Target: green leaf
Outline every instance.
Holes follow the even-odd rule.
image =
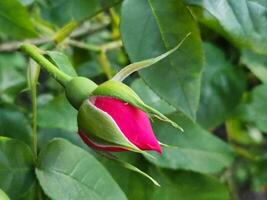
[[[117,164],[117,167],[121,167],[129,170],[135,172],[151,181],[151,183],[152,183],[157,186],[160,187],[160,184],[152,177],[144,171],[138,168],[134,165],[133,165],[129,162],[123,160],[119,157],[115,156],[112,154],[108,152],[104,152],[102,153],[98,153],[101,155],[105,158],[108,160],[106,161],[112,161]],[[107,165],[109,164],[110,166],[110,162],[108,162]],[[102,163],[106,164],[104,163],[102,158]]]
[[[45,0],[43,4],[41,6],[42,10],[42,14],[44,18],[57,25],[62,26],[72,20],[79,22],[92,17],[98,13],[103,9],[99,0],[61,0],[53,1]],[[118,2],[118,0],[104,0],[105,4],[104,5],[105,7],[109,7],[114,4]]]
[[[136,176],[136,174],[126,169],[120,168],[113,163],[102,161],[110,172],[116,181],[121,187],[126,194],[129,200],[145,200],[164,199],[191,200],[229,200],[229,193],[226,186],[217,179],[211,176],[206,175],[188,171],[178,170],[165,170],[151,166],[145,160],[141,158],[136,154],[125,153],[121,153],[120,156],[121,159],[126,160],[143,169],[147,169],[146,172],[153,177],[156,177],[159,181],[161,187],[157,187],[151,184],[149,180],[145,178],[140,176]]]
[[[69,103],[64,95],[59,95],[52,100],[50,101],[46,104],[38,107],[38,118],[37,116],[39,126],[45,128],[58,128],[74,132],[78,130],[77,125],[77,112]]]
[[[46,146],[49,142],[55,138],[62,138],[69,141],[70,142],[75,145],[82,147],[87,150],[89,151],[91,150],[82,140],[79,136],[77,132],[78,131],[73,132],[65,131],[67,130],[57,129],[51,129],[43,128],[39,130],[38,135],[38,149],[40,149],[40,150]]]
[[[190,35],[192,33],[188,33],[179,43],[179,44],[172,49],[162,54],[157,57],[151,58],[141,61],[130,64],[126,66],[115,75],[112,79],[114,80],[121,81],[121,82],[130,75],[135,72],[140,70],[151,66],[162,60],[170,55],[177,50]]]
[[[32,143],[31,131],[28,120],[27,119],[24,114],[16,110],[15,110],[0,108],[0,136],[4,136],[20,140],[24,142],[29,145],[33,144]]]
[[[132,82],[131,86],[134,91],[138,93],[141,98],[144,99],[147,104],[163,113],[164,114],[168,114],[176,111],[176,109],[175,108],[164,101],[162,101],[162,99],[154,93],[144,81],[145,80],[140,79],[136,79],[136,80]]]
[[[208,128],[213,128],[223,122],[235,108],[239,102],[242,95],[245,90],[245,77],[241,70],[236,66],[232,65],[229,61],[226,60],[225,56],[221,50],[214,46],[208,43],[204,43],[205,55],[205,65],[202,80],[200,103],[199,108],[197,114],[197,120],[203,127]]]
[[[205,130],[195,123],[184,114],[180,112],[173,112],[167,115],[172,121],[179,123],[185,132],[181,132],[165,123],[158,121],[153,121],[153,129],[159,141],[170,146],[171,147],[163,147],[163,155],[152,154],[156,159],[146,158],[155,165],[165,168],[176,169],[184,169],[204,173],[215,173],[220,171],[231,164],[233,160],[233,153],[231,148],[226,144]],[[164,103],[166,105],[163,100],[158,97],[156,102],[154,101],[156,94],[144,86],[143,82],[143,87],[139,86],[140,90],[136,91],[140,96],[143,92],[152,95],[143,96],[144,101],[149,105],[151,101],[155,103],[159,106]]]
[[[267,84],[262,84],[262,85],[255,87],[252,92],[251,92],[247,98],[246,102],[242,105],[240,106],[238,114],[241,119],[248,123],[248,124],[258,128],[260,130],[264,132],[267,132],[267,114],[266,116],[267,108]]]
[[[35,179],[33,167],[34,164],[33,155],[29,147],[24,143],[14,139],[10,139],[5,137],[0,137],[0,156],[1,154],[0,161],[0,187],[8,194],[11,199],[17,198],[24,195],[31,186]]]
[[[3,200],[10,200],[8,196],[7,196],[5,192],[3,192],[0,188],[0,199]]]
[[[50,59],[60,70],[64,72],[70,76],[74,77],[78,75],[77,74],[75,70],[70,61],[66,55],[60,52],[54,51],[48,51],[46,52]]]
[[[122,7],[122,11],[121,32],[123,41],[127,52],[132,62],[136,62],[142,60],[158,56],[172,48],[190,32],[190,36],[182,45],[178,50],[169,57],[149,68],[138,72],[153,91],[178,110],[182,111],[194,119],[197,108],[199,99],[201,70],[203,65],[203,56],[201,42],[198,28],[186,6],[179,0],[171,0],[167,2],[163,0],[124,0]],[[166,77],[162,85],[162,77]]]
[[[254,163],[253,162],[254,166],[252,167],[255,167],[251,170],[252,172],[253,177],[253,181],[254,187],[255,187],[259,190],[261,190],[265,185],[266,187],[267,181],[267,172],[266,174],[267,160],[265,159],[262,160]]]
[[[40,195],[36,192],[39,190],[40,190],[40,188],[37,182],[37,178],[34,183],[32,185],[23,196],[15,200],[34,200],[38,199],[38,195]]]
[[[267,27],[266,2],[259,0],[238,0],[240,1],[232,0],[223,0],[219,1],[209,0],[186,0],[187,3],[191,5],[198,6],[203,9],[196,12],[196,18],[206,25],[222,34],[236,45],[242,49],[247,48],[259,53],[267,54]]]
[[[1,32],[9,36],[19,39],[27,38],[36,36],[37,35],[32,24],[28,13],[26,9],[21,5],[19,1],[15,0],[1,0],[0,3],[0,28],[1,26],[0,32]]]
[[[78,66],[77,70],[79,75],[84,76],[90,78],[94,78],[101,75],[103,72],[96,59],[93,59],[91,60],[83,63],[79,66]]]
[[[157,158],[155,159],[146,158],[151,162],[159,166],[164,168],[177,169],[183,169],[190,170],[203,173],[215,173],[220,171],[224,168],[230,166],[233,160],[233,153],[229,146],[208,132],[203,129],[183,114],[179,113],[174,113],[167,116],[177,123],[179,122],[184,129],[184,133],[178,132],[180,131],[160,122],[156,122],[153,127],[159,141],[164,143],[170,145],[170,147],[163,147],[163,155],[152,154]]]
[[[257,54],[251,51],[245,50],[243,52],[242,50],[241,63],[245,65],[246,65],[247,68],[258,78],[264,83],[267,83],[267,57],[264,55]]]
[[[162,187],[159,189],[154,189],[150,197],[151,200],[166,200],[173,199],[174,196],[176,200],[194,200],[192,199],[201,200],[229,200],[230,198],[229,193],[226,186],[213,177],[208,176],[192,172],[184,171],[170,171],[158,169],[154,171],[153,175],[159,177]]]
[[[26,63],[24,58],[19,54],[17,53],[13,53],[15,54],[4,54],[0,55],[0,102],[10,103],[14,102],[15,99],[19,92],[26,87],[25,68]]]
[[[75,199],[84,200],[93,199],[97,200],[108,199],[112,200],[123,199],[127,199],[117,184],[106,170],[92,155],[76,146],[62,139],[56,139],[47,145],[41,152],[38,159],[38,165],[36,171],[37,176],[44,191],[51,198],[57,200],[66,200]]]

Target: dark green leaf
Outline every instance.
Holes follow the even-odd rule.
[[[77,112],[69,103],[64,95],[59,95],[61,96],[56,97],[45,105],[38,107],[38,124],[40,127],[47,128],[58,128],[66,130],[73,132],[77,131]]]
[[[24,143],[14,139],[4,138],[6,137],[0,137],[0,187],[8,194],[11,199],[17,198],[24,195],[31,186],[35,179],[33,167],[34,162],[32,153],[29,147]]]
[[[239,115],[241,119],[252,125],[256,127],[260,130],[264,132],[267,132],[267,114],[266,116],[267,110],[267,84],[262,84],[262,85],[255,87],[251,93],[249,95],[246,102],[239,108]]]
[[[267,83],[267,57],[264,55],[257,54],[252,52],[253,51],[242,51],[241,62],[241,63],[246,65],[252,72],[257,77],[264,83]]]
[[[21,112],[15,110],[0,108],[0,136],[4,136],[17,139],[22,141],[29,145],[31,145],[32,141],[31,136],[31,131],[28,120],[27,119]]]
[[[186,116],[180,112],[171,113],[173,114],[166,115],[172,120],[180,125],[184,129],[184,133],[163,122],[158,121],[154,121],[153,128],[160,142],[171,145],[171,147],[163,147],[163,155],[152,154],[157,158],[155,159],[147,158],[153,163],[161,167],[173,169],[182,169],[191,170],[204,173],[213,173],[218,172],[232,163],[233,159],[233,153],[230,147],[226,144],[208,132],[203,129]],[[150,105],[151,102],[158,106],[166,104],[150,90],[141,82],[138,84],[142,84],[136,92],[142,97],[145,102]],[[143,93],[151,94],[149,95],[142,96]]]
[[[145,168],[151,168],[148,172],[151,176],[156,177],[160,180],[161,187],[156,187],[143,177],[136,176],[133,172],[122,169],[115,165],[111,163],[105,164],[115,179],[120,185],[125,192],[129,200],[156,200],[154,199],[165,200],[173,199],[178,200],[229,200],[229,192],[227,191],[227,187],[214,177],[192,172],[179,170],[179,171],[168,170],[164,170],[157,168],[147,166],[147,164],[143,159],[130,159],[130,161]]]
[[[74,20],[78,22],[94,16],[95,15],[103,9],[101,5],[100,0],[61,0],[53,1],[45,0],[43,4],[42,5],[42,13],[44,17],[45,18],[51,22],[52,22],[60,26],[61,26],[67,23],[72,20]],[[104,6],[104,7],[108,7],[118,2],[118,0],[103,0]]]
[[[160,122],[156,122],[153,127],[159,141],[169,145],[172,147],[163,147],[163,154],[159,155],[153,154],[156,158],[155,160],[148,158],[151,162],[161,167],[175,169],[183,169],[190,170],[203,173],[215,173],[220,171],[231,164],[233,160],[233,153],[229,147],[229,146],[212,135],[193,122],[187,117],[183,114],[179,113],[175,113],[167,116],[172,120],[180,124],[184,131],[183,133],[176,129],[171,127],[165,123]]]
[[[148,105],[158,110],[164,114],[166,114],[171,113],[176,111],[176,109],[164,101],[151,90],[142,79],[136,79],[131,85],[132,89],[137,92],[142,99],[146,100]]]
[[[124,44],[127,52],[132,62],[136,62],[142,60],[158,56],[172,48],[176,45],[191,31],[191,35],[173,55],[154,65],[147,69],[140,71],[140,75],[154,92],[175,108],[182,111],[194,119],[198,104],[200,91],[200,81],[201,71],[203,64],[203,59],[201,42],[197,26],[188,10],[180,0],[172,0],[168,1],[160,0],[124,0],[122,7],[122,14],[121,31]]]
[[[36,173],[42,187],[47,195],[56,200],[69,200],[73,199],[86,200],[91,199],[100,200],[104,199],[117,200],[127,199],[124,194],[116,183],[105,169],[92,155],[76,146],[62,139],[57,139],[49,143],[41,153],[38,159],[38,166],[36,170]]]
[[[89,78],[93,78],[102,74],[103,72],[101,68],[102,67],[98,65],[100,64],[94,59],[95,60],[88,61],[83,63],[79,66],[77,70],[79,75],[84,76]]]
[[[38,199],[37,192],[37,191],[41,189],[37,187],[39,187],[39,186],[37,182],[37,180],[35,180],[35,181],[32,185],[23,196],[15,200],[36,200]]]
[[[1,55],[0,56],[0,102],[2,101],[8,103],[12,103],[15,99],[19,92],[26,87],[25,68],[26,63],[24,58],[19,54],[3,54]]]
[[[0,3],[0,28],[1,26],[0,32],[1,32],[9,36],[20,39],[24,38],[33,37],[37,35],[32,24],[28,13],[26,9],[21,5],[19,1],[15,0],[1,0]]]
[[[227,61],[222,51],[214,46],[208,43],[204,44],[205,54],[205,66],[202,79],[201,95],[199,108],[197,114],[197,120],[200,124],[206,128],[214,128],[225,120],[228,115],[232,112],[239,102],[242,95],[245,89],[245,77],[241,70],[236,66],[232,65],[229,61]]]
[[[150,197],[151,200],[167,200],[175,198],[175,200],[229,200],[230,198],[229,193],[225,185],[221,183],[216,179],[212,177],[203,175],[196,173],[184,171],[166,171],[158,169],[153,173],[154,177],[157,173],[157,177],[159,177],[162,186],[159,190],[155,189]]]
[[[67,74],[72,77],[77,76],[77,74],[75,70],[70,61],[66,55],[60,52],[52,51],[47,51],[47,53],[49,57],[52,61],[52,62],[56,64],[56,65],[59,69]]]
[[[65,139],[74,144],[78,146],[82,147],[87,150],[90,150],[86,144],[82,141],[77,132],[70,132],[65,130],[59,129],[41,129],[38,133],[38,148],[41,149],[45,147],[52,139],[57,138],[61,138]]]
[[[267,160],[265,159],[263,160],[262,160],[258,162],[253,163],[254,165],[254,169],[252,169],[253,177],[254,188],[255,187],[261,189],[263,187],[267,185],[267,174],[266,170],[267,166]]]
[[[254,51],[261,53],[267,53],[267,17],[266,13],[267,11],[266,2],[259,0],[222,0],[218,1],[210,0],[186,0],[187,3],[191,5],[195,5],[203,8],[203,11],[197,12],[196,18],[208,26],[219,32],[238,46],[242,48],[248,48]]]

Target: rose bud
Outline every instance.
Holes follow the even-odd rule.
[[[142,152],[142,150],[149,150],[161,153],[161,147],[154,134],[148,117],[155,117],[168,122],[177,128],[181,128],[178,125],[159,112],[145,104],[131,88],[124,84],[118,81],[110,80],[98,86],[92,93],[89,98],[83,102],[79,109],[78,116],[78,120],[79,134],[85,143],[96,149],[107,151],[124,151],[129,150],[131,151]]]

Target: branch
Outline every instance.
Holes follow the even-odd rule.
[[[41,45],[49,42],[53,42],[53,37],[40,37],[42,38],[28,39],[21,41],[16,41],[0,44],[0,52],[10,52],[18,50],[21,45],[26,42],[34,45]],[[70,37],[73,38],[77,38],[82,37],[86,35],[91,35],[106,28],[109,24],[111,22],[105,22],[104,24],[92,26],[85,25],[82,27],[74,31],[73,32]]]

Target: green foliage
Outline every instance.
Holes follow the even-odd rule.
[[[241,60],[242,64],[246,65],[246,68],[247,66],[256,77],[264,83],[267,83],[267,60],[266,56],[255,53],[251,51],[245,50],[247,51],[242,51],[242,55]]]
[[[217,126],[221,123],[230,115],[233,110],[238,104],[245,89],[245,77],[241,70],[238,66],[233,65],[228,61],[225,58],[222,51],[216,47],[208,43],[204,43],[205,55],[205,65],[203,73],[202,81],[201,94],[200,102],[197,114],[197,121],[203,126],[207,128],[212,128]]]
[[[82,200],[93,199],[99,200],[104,199],[126,199],[125,195],[105,169],[94,157],[83,150],[63,140],[57,139],[49,143],[41,152],[39,156],[36,172],[39,181],[46,194],[53,199],[78,199]]]
[[[75,70],[69,60],[67,56],[60,52],[52,51],[48,51],[47,54],[52,62],[62,71],[71,76],[77,76],[77,74]]]
[[[77,111],[72,107],[71,106],[64,95],[59,95],[52,100],[48,102],[44,105],[38,107],[38,124],[40,127],[47,128],[59,128],[70,131],[76,131],[77,129],[77,123],[76,119]]]
[[[183,43],[179,49],[168,58],[149,68],[139,72],[141,76],[149,86],[167,102],[176,108],[184,112],[194,119],[197,108],[199,98],[201,70],[203,65],[203,52],[198,28],[190,13],[180,0],[162,1],[148,0],[140,1],[124,0],[122,7],[122,15],[121,34],[128,54],[132,62],[136,62],[145,59],[158,56],[176,45],[189,33],[192,33],[187,40]],[[161,84],[162,76],[169,77],[164,80],[164,84]]]
[[[196,12],[196,17],[204,24],[217,31],[221,34],[226,36],[230,40],[239,47],[243,49],[248,48],[259,53],[264,53],[266,56],[267,50],[267,34],[267,29],[266,2],[259,0],[242,0],[238,1],[234,0],[224,0],[220,1],[206,0],[201,1],[195,0],[185,0],[190,5],[195,5],[204,9],[202,10],[197,10],[200,12]]]
[[[31,138],[32,140],[31,134],[31,130],[29,124],[29,122],[26,117],[22,113],[17,110],[11,109],[5,109],[1,108],[0,111],[0,132],[1,136],[9,137],[12,138],[20,140],[24,142],[29,145],[31,144]]]
[[[103,5],[102,7],[101,1],[97,0],[60,0],[54,1],[44,0],[42,3],[42,13],[45,19],[57,25],[61,26],[67,23],[72,20],[74,20],[78,22],[86,19],[91,17],[95,15],[102,10],[104,6],[107,7],[119,1],[117,0],[105,0],[103,1]],[[62,12],[59,11],[61,10]]]
[[[35,31],[32,23],[28,13],[25,7],[24,7],[16,0],[2,0],[0,3],[0,25],[1,27],[0,32],[7,34],[8,36],[20,39],[25,38],[33,37],[37,35]]]
[[[167,200],[171,199],[184,200],[197,200],[260,199],[266,197],[267,175],[266,144],[267,120],[267,0],[87,0],[0,0],[0,200],[73,200],[92,199]],[[154,133],[161,144],[163,151],[161,155],[151,152],[143,152],[139,154],[132,152],[123,152],[113,153],[96,151],[88,147],[79,136],[77,119],[79,107],[82,103],[80,111],[88,109],[83,102],[94,89],[94,95],[114,96],[142,109],[150,115]],[[104,131],[110,124],[104,124],[101,117],[95,114],[83,118],[80,129],[94,125],[95,131],[87,130],[89,136],[98,135],[97,141],[110,145]],[[19,47],[25,40],[32,51],[37,51],[33,45],[39,46],[38,55],[51,64],[58,73],[51,78],[53,71],[45,72],[41,66],[24,54]],[[123,79],[125,85],[117,84],[112,83]],[[172,126],[176,124],[183,128],[183,132]],[[121,131],[112,120],[114,130]],[[128,139],[122,142],[129,147]],[[122,139],[119,132],[116,140]],[[53,78],[60,80],[60,85]]]
[[[13,103],[16,97],[19,93],[20,91],[26,87],[25,66],[26,63],[24,58],[19,54],[7,54],[3,55],[0,55],[0,102]]]
[[[11,198],[18,198],[25,194],[29,188],[30,188],[34,181],[34,175],[33,166],[34,162],[33,155],[30,149],[27,145],[22,142],[18,140],[5,138],[6,137],[0,137],[0,149],[1,155],[0,164],[0,175],[1,179],[0,186]]]
[[[205,173],[213,173],[221,171],[225,167],[229,166],[233,159],[233,153],[229,147],[225,144],[200,127],[185,115],[180,112],[174,111],[167,116],[175,122],[180,123],[184,130],[184,133],[166,124],[159,121],[155,121],[154,130],[160,142],[170,145],[170,147],[163,148],[163,155],[152,154],[157,158],[155,159],[147,158],[153,163],[161,167],[173,169],[185,169]],[[145,84],[144,82],[138,82],[141,86],[137,91],[144,99],[148,104],[152,104],[153,100],[157,97]],[[164,106],[160,109],[165,109],[166,104],[162,99],[153,104],[157,107]],[[146,96],[141,94],[151,94]],[[205,140],[205,145],[202,144]]]
[[[247,98],[246,102],[240,107],[240,117],[251,125],[254,126],[261,131],[266,132],[267,132],[267,118],[266,114],[267,106],[267,95],[266,90],[267,92],[267,86],[266,84],[262,84],[262,85],[255,87],[252,92],[251,92]]]
[[[156,170],[162,184],[162,189],[156,190],[151,194],[150,199],[157,200],[165,200],[172,199],[173,196],[178,200],[189,200],[193,199],[202,200],[225,200],[229,199],[229,195],[226,187],[215,179],[211,177],[202,175],[196,173],[183,171],[179,171],[175,172],[172,171]],[[176,178],[169,178],[174,177]]]

